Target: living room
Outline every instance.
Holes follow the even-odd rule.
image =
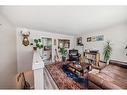
[[[0,78],[0,89],[56,89],[60,89],[64,90],[73,89],[77,90],[82,89],[88,90],[91,89],[97,90],[98,89],[127,89],[127,78],[126,74],[127,70],[127,37],[126,33],[127,27],[127,6],[0,6],[0,10],[1,14],[0,17],[1,37],[1,41],[2,45],[0,50],[3,56],[1,56],[1,60],[3,64],[0,66],[1,71],[0,73],[2,78]],[[8,38],[6,40],[3,35],[4,35]],[[8,58],[8,60],[4,59]]]

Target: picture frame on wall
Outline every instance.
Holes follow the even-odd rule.
[[[100,41],[104,41],[104,35],[97,35],[99,36],[95,36],[89,37],[87,38],[87,42],[93,42]]]
[[[92,38],[91,36],[91,41],[94,42],[96,41],[96,37],[94,35]]]
[[[82,37],[78,37],[77,40],[77,46],[82,46],[83,45],[82,41]]]
[[[96,36],[96,41],[103,41],[104,39],[104,35],[98,35],[100,36]]]
[[[87,40],[87,42],[91,42],[91,37],[88,37]]]

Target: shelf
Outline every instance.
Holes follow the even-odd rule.
[[[84,52],[84,58],[87,63],[92,64],[94,62],[96,66],[99,66],[100,55],[98,51],[93,51],[93,50],[89,52]]]
[[[73,74],[77,76],[79,76],[74,69],[74,72],[72,69],[68,68],[68,72],[69,71]],[[80,73],[80,75],[81,75],[81,74]]]
[[[87,54],[96,55],[97,53],[85,52],[83,53]]]
[[[97,61],[95,59],[85,58],[86,59],[94,61]]]

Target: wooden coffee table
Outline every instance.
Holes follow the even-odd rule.
[[[79,76],[83,76],[85,75],[83,74],[88,72],[91,65],[86,63],[80,63],[82,64],[77,63],[69,62],[67,64],[67,69],[74,74]]]

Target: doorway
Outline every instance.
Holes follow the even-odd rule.
[[[51,63],[52,61],[52,38],[50,38],[42,37],[42,42],[44,47],[42,51],[43,60],[45,64]]]

